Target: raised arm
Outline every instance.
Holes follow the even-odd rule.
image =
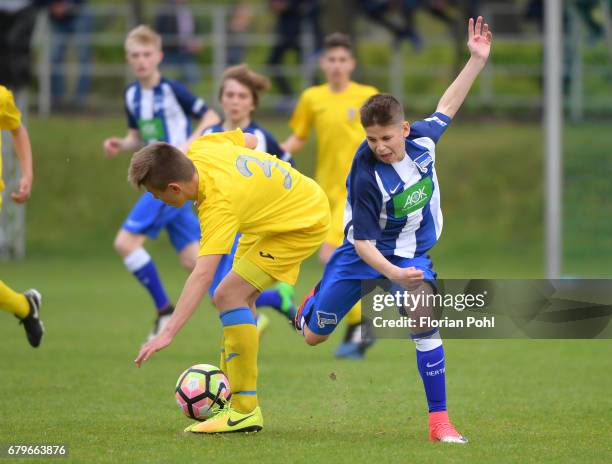
[[[472,85],[484,67],[488,59],[492,42],[492,34],[485,22],[483,25],[483,19],[480,15],[474,24],[473,18],[470,18],[468,24],[468,40],[467,44],[471,55],[467,63],[454,81],[445,92],[439,102],[436,111],[453,118],[463,103]]]

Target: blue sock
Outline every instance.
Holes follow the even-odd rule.
[[[154,301],[157,310],[160,311],[168,307],[170,302],[161,282],[156,266],[150,256],[142,247],[133,252],[124,259],[124,263],[128,269],[148,291]]]
[[[282,300],[279,292],[275,289],[269,289],[262,292],[257,299],[255,303],[257,308],[264,306],[268,306],[280,311],[282,304]]]
[[[444,350],[437,329],[433,335],[415,339],[417,366],[422,379],[428,404],[429,412],[446,411],[445,367]]]

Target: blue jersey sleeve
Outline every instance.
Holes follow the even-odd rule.
[[[222,132],[223,130],[223,128],[221,124],[215,124],[217,125],[210,126],[206,128],[203,130],[201,135],[206,135],[208,134]]]
[[[409,138],[412,139],[423,137],[431,138],[436,144],[443,133],[451,122],[451,118],[439,112],[436,112],[429,117],[419,121],[414,122],[411,126]]]
[[[287,152],[282,149],[277,141],[270,132],[266,130],[262,130],[263,133],[266,139],[267,152],[275,156],[283,161],[289,162],[294,167],[294,162],[291,153]]]
[[[203,99],[195,96],[183,85],[176,81],[168,81],[181,107],[186,114],[195,118],[200,118],[209,110]]]
[[[125,89],[124,94],[124,108],[127,120],[128,128],[138,130],[138,124],[136,116],[130,109],[130,105],[128,104],[128,100],[130,97],[130,88],[134,88],[132,84]]]
[[[349,178],[349,193],[352,210],[353,232],[354,239],[359,240],[378,240],[381,236],[382,232],[379,222],[383,199],[377,184],[375,176],[373,163],[368,162],[358,155],[355,160],[352,171]]]
[[[124,103],[124,107],[126,115],[128,128],[138,130],[138,124],[135,117],[130,111],[126,103],[125,105]]]

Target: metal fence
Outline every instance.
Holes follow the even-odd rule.
[[[201,28],[196,33],[206,52],[198,59],[198,68],[203,82],[197,89],[214,102],[221,75],[227,64],[227,47],[238,42],[246,44],[247,54],[255,57],[248,62],[251,66],[268,74],[271,70],[265,66],[265,51],[255,55],[248,51],[269,49],[274,44],[273,15],[265,9],[255,11],[252,30],[237,37],[228,30],[228,22],[232,8],[225,5],[193,5],[192,12]],[[358,76],[361,81],[375,84],[381,89],[392,93],[402,99],[409,98],[412,105],[421,106],[433,104],[440,95],[436,92],[413,92],[407,84],[412,79],[440,79],[450,82],[454,71],[452,63],[444,62],[411,66],[411,53],[407,44],[394,48],[389,34],[379,26],[369,23],[364,19],[359,19],[358,32],[361,45],[366,44],[371,54],[386,57],[383,64],[371,65],[362,60]],[[93,78],[116,83],[115,88],[123,87],[130,79],[129,72],[123,60],[122,45],[127,31],[137,24],[133,11],[126,5],[96,5],[89,7],[88,13],[94,18],[92,31],[72,37],[74,42],[89,41],[94,50],[115,50],[114,59],[95,57],[85,70]],[[573,8],[569,8],[568,50],[570,58],[567,72],[569,85],[567,104],[574,119],[581,119],[586,111],[604,111],[612,107],[612,87],[600,94],[587,92],[584,77],[610,75],[612,80],[612,54],[607,62],[584,64],[583,57],[585,39],[580,20]],[[509,92],[495,84],[501,80],[511,81],[515,78],[531,78],[535,83],[542,77],[542,64],[530,62],[498,63],[494,54],[481,78],[472,101],[475,105],[494,106],[497,110],[535,109],[540,107],[542,94],[539,88],[529,93]],[[46,15],[41,14],[35,36],[37,89],[35,99],[39,115],[46,116],[52,111],[51,78],[51,32]],[[310,84],[317,69],[313,37],[307,31],[302,37],[303,53],[298,62],[283,64],[283,71],[293,82],[296,92]],[[510,18],[520,18],[522,13],[520,4],[508,3],[482,2],[482,11],[494,31]],[[541,51],[541,33],[535,27],[530,30],[517,30],[495,34],[496,46],[532,46]],[[91,109],[117,108],[117,92],[105,93],[93,86],[84,104]],[[423,53],[438,46],[454,47],[451,38],[443,34],[427,38]],[[64,63],[58,71],[70,80],[75,80],[82,65],[73,59]],[[272,93],[261,102],[264,110],[275,107],[281,98],[279,94]],[[147,2],[144,16],[150,24],[155,12],[155,5]],[[609,21],[606,21],[607,41],[612,44]]]

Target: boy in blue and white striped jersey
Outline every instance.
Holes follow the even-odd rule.
[[[347,181],[348,196],[344,220],[345,239],[326,265],[322,279],[297,311],[296,325],[309,345],[316,345],[326,340],[349,310],[362,296],[362,284],[367,280],[384,279],[408,290],[426,295],[435,293],[436,274],[428,254],[439,238],[442,228],[439,187],[435,169],[436,159],[436,144],[465,99],[469,90],[488,59],[493,36],[480,16],[476,22],[470,18],[468,26],[468,45],[471,55],[465,67],[443,95],[434,114],[411,125],[405,121],[402,105],[391,95],[375,95],[369,98],[361,108],[361,122],[366,132],[366,139],[357,150]],[[411,329],[411,335],[416,344],[417,364],[424,385],[429,411],[429,440],[453,443],[468,443],[450,422],[446,408],[445,359],[441,339],[437,329],[423,325]],[[431,307],[410,308],[423,316],[431,314]]]

